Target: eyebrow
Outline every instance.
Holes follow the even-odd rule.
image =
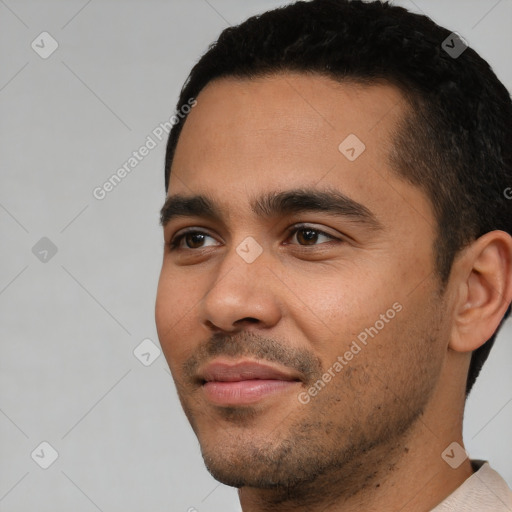
[[[251,210],[260,218],[274,218],[307,212],[317,212],[335,216],[342,216],[375,230],[383,229],[382,225],[372,211],[362,204],[354,200],[337,190],[328,189],[322,190],[310,190],[301,188],[283,191],[266,193],[250,201]],[[178,193],[167,198],[160,212],[160,223],[164,228],[172,219],[184,217],[200,217],[219,222],[223,222],[223,208],[215,201],[204,195],[185,196]]]

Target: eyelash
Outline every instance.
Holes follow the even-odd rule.
[[[174,237],[168,244],[170,251],[179,250],[184,250],[195,251],[202,249],[203,247],[194,249],[192,248],[179,248],[179,246],[184,237],[190,234],[201,234],[213,238],[212,236],[205,232],[191,227],[190,229]],[[331,239],[331,241],[336,241],[341,242],[341,240],[319,229],[313,227],[307,224],[299,224],[301,225],[296,225],[289,229],[287,233],[287,239],[294,235],[301,230],[309,230]],[[316,244],[311,246],[298,244],[301,247],[315,247],[323,244]]]

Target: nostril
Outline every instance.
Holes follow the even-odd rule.
[[[234,323],[234,325],[238,325],[245,322],[252,324],[260,322],[259,321],[259,320],[255,318],[251,317],[245,317],[244,319],[238,320]]]

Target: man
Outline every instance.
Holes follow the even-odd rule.
[[[243,511],[425,511],[512,510],[512,495],[505,482],[486,462],[469,460],[462,445],[463,406],[512,301],[512,210],[505,191],[512,181],[512,105],[509,94],[488,66],[463,40],[428,19],[387,3],[338,0],[316,0],[292,4],[226,29],[193,69],[177,103],[180,116],[169,136],[165,170],[167,198],[160,214],[166,243],[156,305],[156,320],[160,341],[175,381],[182,406],[198,438],[206,466],[217,480],[238,488]]]

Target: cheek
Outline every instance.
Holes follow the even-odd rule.
[[[445,351],[444,342],[445,335],[442,322],[442,308],[432,302],[432,289],[425,288],[414,293],[400,303],[401,309],[379,332],[374,338],[368,338],[368,361],[372,371],[381,383],[396,396],[403,396],[409,390],[418,389],[428,394],[437,380],[442,364]]]
[[[347,331],[347,327],[340,323],[339,335],[323,343],[318,349],[322,351],[323,371],[335,376],[328,378],[333,384],[327,384],[326,389],[320,392],[315,407],[327,409],[340,405],[336,410],[350,423],[350,418],[355,421],[375,416],[371,423],[378,424],[382,419],[382,415],[400,417],[407,414],[408,404],[418,404],[421,409],[438,381],[443,361],[442,335],[438,312],[429,310],[423,305],[409,301],[394,308],[379,310],[368,322],[360,316],[354,319],[352,332]],[[358,404],[354,415],[354,403]]]
[[[160,275],[157,290],[155,315],[156,315],[157,328],[164,325],[173,327],[177,331],[185,327],[186,320],[189,313],[193,313],[194,309],[205,290],[201,289],[193,284],[199,282],[198,276],[179,269],[175,270],[172,265],[164,262]]]
[[[384,381],[390,378],[403,384],[409,381],[412,373],[422,371],[438,364],[435,343],[435,331],[440,322],[437,316],[438,306],[429,303],[428,297],[433,293],[428,280],[418,287],[416,276],[407,268],[397,269],[359,269],[354,265],[348,273],[345,269],[330,269],[329,274],[302,277],[302,288],[294,284],[293,291],[304,290],[299,300],[294,300],[288,307],[293,320],[310,344],[310,348],[321,360],[324,371],[332,368],[341,356],[344,373],[352,374],[351,384],[357,387],[364,386],[359,380],[370,378],[365,369],[376,372]],[[414,293],[407,287],[414,282],[416,287]],[[294,282],[290,274],[288,282]]]
[[[178,290],[166,276],[164,270],[162,270],[159,280],[156,299],[155,310],[155,317],[156,325],[160,341],[163,345],[168,336],[172,335],[172,327],[179,316],[179,303],[176,299]]]
[[[193,339],[191,328],[193,324],[189,318],[194,312],[194,306],[198,301],[195,292],[181,279],[177,279],[163,268],[158,285],[155,308],[155,320],[158,335],[162,349],[172,371],[176,365],[190,355],[191,349],[185,341]]]
[[[291,293],[285,305],[290,315],[308,340],[320,351],[329,354],[345,351],[350,343],[361,331],[374,325],[377,320],[381,324],[380,316],[390,310],[385,318],[388,322],[397,315],[393,305],[397,300],[397,295],[391,287],[387,275],[391,273],[352,264],[331,266],[322,271],[296,273],[288,271],[283,279]]]

